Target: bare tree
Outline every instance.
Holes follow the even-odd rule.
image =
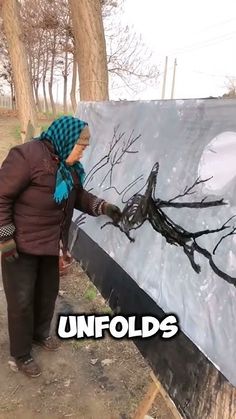
[[[49,107],[47,98],[46,81],[49,64],[49,57],[48,38],[48,31],[45,31],[45,42],[46,46],[44,55],[43,55],[42,74],[42,80],[43,94],[44,98],[45,110],[48,115],[49,111]]]
[[[143,42],[142,37],[130,31],[129,27],[126,25],[125,27],[120,23],[115,24],[114,22],[118,21],[117,8],[108,8],[108,11],[104,6],[104,25],[106,38],[108,71],[112,84],[113,88],[123,87],[128,92],[136,93],[144,88],[148,85],[156,84],[159,74],[159,70],[157,65],[150,65],[152,53]]]
[[[70,74],[70,69],[71,65],[76,61],[74,56],[75,52],[74,41],[74,37],[72,31],[72,22],[68,7],[68,2],[64,1],[62,5],[64,10],[61,14],[60,25],[61,30],[60,31],[60,36],[61,54],[63,58],[61,62],[63,66],[62,69],[62,73],[64,82],[63,103],[63,108],[65,114],[68,110],[67,100],[68,86],[68,78]],[[72,81],[72,90],[74,89],[73,84],[76,86],[76,79]],[[72,74],[74,71],[72,69]],[[74,97],[75,99],[75,92]],[[72,77],[73,79],[73,74]]]
[[[236,78],[228,77],[227,76],[225,85],[227,90],[227,92],[221,97],[224,98],[235,98],[236,96]]]
[[[73,60],[73,65],[72,80],[70,96],[73,112],[76,112],[77,107],[76,92],[77,73],[77,62],[75,58],[75,56]]]
[[[54,74],[55,64],[56,52],[57,38],[57,34],[55,29],[54,28],[50,41],[50,50],[51,54],[50,67],[50,79],[48,84],[49,90],[49,94],[51,105],[52,111],[54,118],[56,115],[56,109],[53,94],[53,88]]]
[[[56,108],[53,93],[53,89],[55,82],[63,76],[64,82],[64,112],[67,113],[67,101],[68,79],[72,57],[74,52],[72,31],[71,30],[71,22],[67,0],[54,0],[49,2],[46,0],[38,0],[36,10],[34,0],[22,0],[22,17],[24,24],[24,31],[27,42],[27,50],[31,71],[32,83],[34,87],[34,91],[39,111],[40,109],[40,102],[38,96],[39,87],[42,87],[46,112],[49,110],[47,95],[48,92],[50,102],[54,116],[56,115]]]
[[[0,87],[6,87],[6,86],[10,88],[11,96],[12,109],[15,109],[16,105],[15,100],[15,92],[12,67],[10,60],[8,49],[7,42],[3,29],[3,26],[1,21],[0,28],[1,33],[0,46],[0,78],[2,82],[2,86]]]
[[[63,107],[64,113],[67,113],[67,88],[69,71],[68,64],[68,51],[69,35],[68,31],[66,31],[66,35],[65,50],[64,55],[65,53],[64,62],[64,69],[62,73],[63,74],[64,82],[64,88],[63,103]]]
[[[2,4],[2,10],[1,8],[4,29],[7,41],[8,47],[14,78],[15,89],[18,108],[18,112],[21,125],[22,140],[25,137],[29,123],[35,128],[37,124],[36,106],[34,101],[32,87],[30,82],[29,67],[28,69],[27,56],[24,41],[23,33],[22,33],[19,15],[19,5],[16,0],[4,0]]]
[[[74,113],[76,109],[77,73],[79,63],[79,84],[81,98],[86,99],[84,92],[89,87],[88,96],[101,100],[108,97],[107,86],[107,69],[112,87],[116,89],[123,87],[123,91],[136,93],[149,84],[157,82],[158,70],[156,66],[150,67],[149,62],[150,54],[142,41],[136,34],[132,34],[128,27],[122,27],[113,23],[118,20],[118,13],[124,0],[94,0],[90,1],[76,2],[75,8],[81,7],[84,2],[86,6],[77,17],[80,22],[75,25],[76,30],[82,37],[80,41],[81,45],[76,54],[75,41],[72,29],[72,16],[75,20],[75,13],[70,13],[68,0],[38,0],[36,9],[35,0],[20,0],[24,43],[26,47],[33,91],[38,110],[42,111],[41,107],[40,94],[44,96],[44,108],[48,114],[50,103],[54,116],[56,115],[55,94],[55,84],[63,78],[63,102],[64,112],[68,113],[68,104],[67,100],[69,87],[71,82],[70,97]],[[104,56],[99,52],[98,39],[94,34],[101,26],[101,5],[104,24],[107,48],[107,63],[104,64]],[[94,10],[99,10],[99,17],[90,18]],[[87,47],[92,44],[92,53],[91,58]],[[104,36],[102,35],[102,46],[104,42]]]

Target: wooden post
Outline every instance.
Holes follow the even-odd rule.
[[[158,389],[155,382],[152,381],[151,384],[150,384],[147,392],[140,404],[136,413],[133,419],[143,419],[150,409],[157,395],[159,390]]]
[[[181,416],[177,410],[177,409],[164,389],[161,384],[156,377],[152,371],[150,375],[152,380],[150,384],[147,392],[140,404],[137,410],[133,419],[144,419],[151,407],[158,393],[160,393],[164,400],[168,408],[172,413],[173,417],[176,419],[181,419]]]
[[[171,95],[171,99],[175,98],[174,97],[175,82],[176,78],[176,73],[177,63],[177,59],[175,59],[174,64],[173,77],[172,86]]]

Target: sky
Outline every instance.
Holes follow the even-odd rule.
[[[135,32],[137,36],[141,35],[143,41],[152,54],[150,61],[150,66],[154,64],[158,66],[160,76],[154,85],[146,87],[141,83],[136,85],[137,93],[121,88],[112,89],[110,82],[110,99],[145,100],[156,100],[161,99],[162,95],[163,78],[165,62],[165,57],[168,56],[168,67],[165,99],[170,99],[173,75],[174,60],[177,59],[176,77],[174,95],[174,99],[202,98],[211,96],[215,97],[220,96],[227,92],[227,77],[236,79],[236,0],[123,0],[123,5],[115,15],[116,22],[124,26],[128,25],[131,33]],[[55,81],[54,96],[57,101],[63,102],[63,79]]]
[[[236,78],[236,0],[124,0],[123,11],[120,16],[122,24],[127,25],[138,34],[142,34],[142,39],[153,54],[150,64],[158,64],[161,74],[157,84],[135,95],[127,95],[127,99],[161,99],[165,59],[168,55],[168,66],[166,90],[166,100],[171,97],[174,62],[177,58],[176,79],[174,95],[174,99],[199,98],[211,96],[219,96],[227,92],[227,77]]]

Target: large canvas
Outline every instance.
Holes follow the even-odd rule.
[[[236,328],[236,239],[235,234],[236,216],[236,100],[178,100],[170,101],[81,103],[76,115],[89,123],[91,134],[91,144],[85,154],[83,161],[87,174],[85,188],[124,209],[129,207],[129,203],[136,205],[135,196],[147,196],[149,173],[155,174],[151,194],[155,205],[154,212],[141,213],[143,219],[132,225],[129,213],[120,229],[113,225],[104,225],[108,220],[104,217],[95,218],[87,216],[85,221],[76,210],[73,219],[103,250],[121,266],[150,297],[167,313],[174,313],[178,316],[181,329],[216,366],[232,384],[236,386]],[[186,239],[186,246],[178,244]],[[178,235],[173,240],[173,233]]]

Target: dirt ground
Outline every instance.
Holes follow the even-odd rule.
[[[37,348],[33,348],[33,354],[43,369],[43,374],[35,379],[30,379],[17,372],[13,372],[9,367],[8,338],[5,297],[0,276],[0,419],[63,418],[69,417],[79,419],[127,419],[132,418],[150,383],[150,369],[132,342],[117,341],[108,337],[99,341],[90,340],[62,342],[60,350],[55,353],[49,353]],[[94,287],[78,263],[75,263],[68,274],[61,278],[60,291],[58,298],[55,316],[57,312],[94,313],[109,313],[109,308],[100,294]],[[19,123],[16,117],[0,111],[0,162],[4,159],[10,147],[18,143],[17,135]],[[155,403],[149,413],[153,419],[173,419],[172,414],[161,396],[157,396]]]

